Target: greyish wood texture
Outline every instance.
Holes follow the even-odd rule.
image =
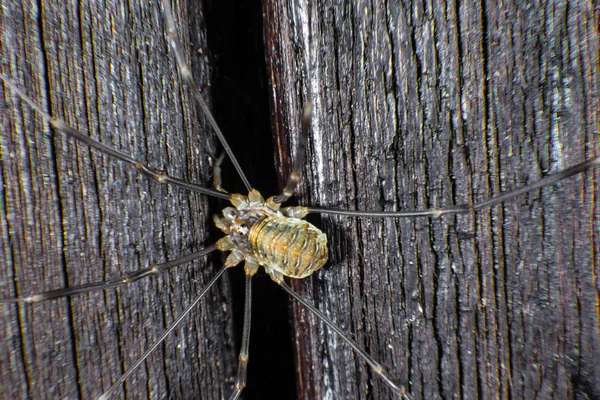
[[[314,116],[299,203],[350,209],[387,210],[415,209],[479,201],[600,154],[599,135],[598,11],[588,2],[551,2],[522,5],[518,2],[314,2],[299,9],[293,2],[264,2],[267,58],[272,82],[273,115],[280,164],[289,167],[290,132],[298,132],[298,114],[310,86],[314,103]],[[454,398],[566,398],[589,399],[600,397],[600,348],[598,284],[600,236],[599,171],[595,170],[474,215],[428,219],[387,221],[323,216],[318,223],[329,236],[330,262],[321,272],[293,285],[353,336],[417,399]],[[391,399],[390,390],[332,333],[299,306],[293,305],[299,398]],[[304,72],[310,62],[310,82]]]
[[[392,210],[454,204],[483,199],[598,154],[598,13],[588,3],[557,3],[519,7],[509,3],[449,4],[326,3],[264,2],[264,26],[239,27],[232,37],[224,36],[245,17],[257,19],[256,8],[234,1],[175,6],[177,23],[200,86],[215,99],[218,117],[253,185],[267,195],[274,194],[275,170],[264,170],[274,156],[256,153],[273,139],[279,180],[283,182],[308,85],[316,107],[299,203],[353,209]],[[598,297],[599,233],[598,170],[484,212],[456,218],[385,221],[324,217],[311,218],[329,235],[331,260],[324,270],[294,285],[357,339],[416,398],[592,398],[600,396]],[[131,169],[51,132],[45,123],[3,85],[0,147],[2,164],[0,294],[4,297],[99,280],[195,251],[219,237],[211,228],[210,216],[224,205],[150,182]],[[157,2],[73,4],[56,1],[37,4],[14,2],[3,7],[0,47],[3,71],[54,114],[93,136],[176,176],[210,186],[211,163],[219,149],[181,81],[164,37],[162,14]],[[93,398],[102,393],[173,320],[213,274],[221,261],[219,255],[130,287],[27,306],[2,305],[0,348],[2,398]],[[223,398],[231,394],[240,314],[231,302],[240,288],[231,272],[210,294],[193,316],[160,347],[116,396],[123,398]],[[298,398],[391,398],[390,392],[339,339],[296,305],[291,306]],[[249,387],[245,398],[293,398],[276,373],[285,368],[284,361],[273,361],[287,328],[273,318],[288,302],[263,274],[256,279]],[[271,96],[273,135],[254,116],[265,112],[265,92]],[[239,181],[225,164],[226,188],[240,192]],[[267,75],[261,75],[259,61],[248,62],[250,54],[264,55],[267,61]],[[256,82],[255,89],[238,88],[243,80]],[[227,48],[227,55],[213,54],[213,47]],[[311,59],[311,81],[305,70]],[[257,101],[256,88],[266,89]]]
[[[210,244],[205,231],[212,223],[205,198],[152,182],[132,169],[48,129],[48,125],[3,84],[2,97],[0,241],[2,245],[0,291],[3,298],[102,280],[158,262],[174,259]],[[173,176],[211,186],[211,161],[216,153],[215,139],[178,74],[173,56],[166,42],[162,12],[156,2],[19,2],[2,3],[1,69],[49,112],[104,143],[128,153]],[[213,275],[221,259],[201,260],[155,279],[147,279],[127,288],[28,305],[2,305],[0,327],[1,398],[97,398],[173,321]],[[217,399],[230,393],[234,359],[229,285],[224,280],[214,288],[198,310],[166,340],[114,398],[182,398],[198,393]],[[187,53],[192,54],[198,84],[208,92],[209,57],[198,50],[206,46],[205,22],[198,5],[181,2],[174,9]]]

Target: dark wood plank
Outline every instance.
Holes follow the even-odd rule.
[[[600,154],[598,135],[598,12],[587,2],[528,4],[517,2],[449,3],[359,2],[301,2],[264,2],[267,59],[273,86],[273,117],[280,165],[288,169],[291,138],[298,131],[300,111],[310,85],[315,108],[300,203],[351,209],[394,210],[448,205],[481,200]],[[384,221],[323,216],[318,223],[329,236],[331,255],[328,266],[294,286],[352,335],[401,383],[408,386],[415,398],[598,398],[600,390],[597,277],[600,255],[598,183],[600,171],[596,170],[475,215],[429,219]],[[332,333],[299,306],[293,305],[299,398],[391,398],[390,390]],[[311,64],[311,82],[306,79],[306,65]]]
[[[3,298],[105,279],[155,263],[180,257],[212,243],[217,237],[205,233],[212,222],[205,198],[154,183],[127,167],[60,135],[53,135],[47,124],[7,88],[2,86],[1,182],[0,240],[2,244],[0,291]],[[160,3],[111,1],[103,3],[48,1],[39,9],[31,2],[11,2],[2,6],[1,56],[3,73],[13,78],[37,102],[81,131],[175,176],[210,186],[216,147],[213,136],[178,75],[175,62],[165,40]],[[1,385],[4,398],[94,398],[106,390],[160,333],[168,326],[214,274],[221,258],[217,257],[207,264],[204,259],[155,279],[149,279],[126,288],[29,305],[3,305],[0,344]],[[230,394],[235,360],[229,285],[224,281],[215,288],[185,324],[178,328],[119,392],[121,397],[181,398],[196,394],[215,399]],[[205,21],[197,3],[179,2],[175,10],[186,50],[194,53],[194,70],[200,87],[208,87],[209,54],[195,51],[206,47]]]
[[[379,4],[313,5],[312,51],[319,54],[313,67],[315,118],[301,200],[307,204],[390,210],[481,199],[598,153],[598,61],[597,15],[584,5],[546,5],[544,9],[488,4],[479,9],[453,5],[390,5],[385,13]],[[296,286],[351,333],[404,385],[410,380],[414,397],[569,397],[597,397],[598,317],[593,278],[598,274],[598,201],[592,194],[599,181],[597,171],[476,216],[385,223],[325,217],[317,221],[329,235],[332,252],[330,266]],[[2,225],[3,258],[0,293],[31,292],[100,279],[153,262],[184,255],[205,244],[208,210],[203,199],[154,185],[135,172],[52,134],[40,120],[5,90],[2,117]],[[163,37],[160,9],[154,2],[122,7],[109,4],[94,10],[47,3],[39,16],[26,5],[5,11],[1,44],[4,73],[17,76],[30,93],[69,122],[180,177],[209,184],[209,157],[214,157],[214,143],[181,83]],[[2,388],[10,388],[7,397],[93,397],[102,392],[183,307],[217,268],[210,264],[167,275],[132,288],[25,307],[3,306],[1,346]],[[217,397],[230,394],[234,361],[229,284],[224,281],[197,313],[127,385],[127,396]],[[387,398],[390,392],[332,334],[294,305],[299,398]],[[297,131],[302,103],[297,94],[306,89],[304,27],[297,4],[265,4],[265,36],[272,88],[277,167],[289,165],[290,141]],[[274,174],[246,160],[257,160],[255,147],[263,147],[252,115],[265,111],[244,91],[219,121],[238,119],[239,144],[255,185],[269,195]],[[206,18],[199,10],[181,4],[179,27],[190,28],[197,72],[204,85],[209,62],[217,72],[218,92],[228,101],[222,86],[238,84],[204,45]],[[246,398],[258,397],[278,383],[271,373],[284,367],[260,355],[281,352],[272,338],[281,334],[255,318],[254,339],[272,345],[251,349],[250,381],[260,387]],[[269,317],[285,303],[260,287],[254,315]],[[245,79],[262,79],[243,58],[231,61]],[[237,22],[223,10],[213,26]]]

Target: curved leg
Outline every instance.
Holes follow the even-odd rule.
[[[229,400],[237,400],[241,394],[246,385],[247,379],[247,369],[249,357],[249,346],[251,326],[251,316],[252,276],[246,274],[244,313],[244,317],[241,348],[238,359],[239,359],[234,391]]]
[[[206,294],[229,267],[223,267],[211,280],[209,283],[194,300],[175,321],[172,326],[167,329],[131,366],[108,390],[99,397],[99,400],[104,400],[109,398],[110,394],[114,392],[147,358],[164,340],[183,320],[189,313],[199,302]]]
[[[299,302],[322,321],[330,328],[338,334],[341,339],[345,342],[367,363],[374,373],[381,377],[388,386],[399,396],[405,399],[410,400],[411,397],[406,388],[395,383],[388,375],[384,368],[344,332],[332,321],[320,311],[294,291],[282,280],[277,282],[285,291],[297,301]]]
[[[298,141],[293,168],[288,178],[286,185],[281,194],[274,198],[274,202],[282,203],[289,199],[292,196],[295,189],[301,178],[302,168],[304,164],[304,158],[305,156],[309,130],[312,113],[312,104],[309,100],[305,105],[302,122],[301,131]]]
[[[438,218],[445,215],[465,214],[491,207],[498,204],[505,202],[529,192],[547,186],[552,185],[562,180],[584,172],[590,169],[600,166],[600,155],[576,165],[554,173],[538,181],[504,193],[486,200],[472,204],[465,204],[443,208],[434,208],[423,210],[392,212],[364,211],[338,210],[334,209],[303,207],[301,208],[311,213],[330,214],[374,218],[402,218],[429,217]]]
[[[251,186],[248,180],[240,166],[217,123],[203,98],[200,90],[194,81],[190,68],[181,48],[175,25],[173,14],[169,0],[163,0],[162,5],[167,27],[167,38],[170,45],[173,50],[181,76],[189,87],[213,129],[223,147],[233,164],[238,174],[242,180],[248,191],[250,191]]]
[[[4,299],[0,299],[0,303],[34,303],[57,298],[95,291],[104,290],[112,288],[131,284],[145,277],[161,273],[176,266],[187,263],[195,259],[203,256],[217,249],[215,244],[198,252],[170,261],[160,264],[153,265],[133,272],[127,273],[122,276],[108,280],[63,288],[35,294],[23,297]]]
[[[70,126],[63,120],[59,118],[53,117],[23,92],[14,82],[4,75],[0,74],[0,78],[15,93],[32,108],[42,116],[42,118],[48,122],[52,128],[108,156],[131,165],[144,175],[151,178],[160,183],[170,184],[177,187],[193,191],[214,197],[229,200],[230,196],[227,194],[186,182],[153,169],[144,163],[125,153],[107,146],[96,140],[83,134]]]

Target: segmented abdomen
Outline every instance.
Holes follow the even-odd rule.
[[[248,238],[251,249],[261,265],[273,268],[286,276],[296,278],[304,278],[322,267],[328,259],[326,235],[307,221],[295,218],[276,216],[269,216],[257,222],[252,226]]]

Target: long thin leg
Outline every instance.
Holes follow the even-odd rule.
[[[160,183],[170,184],[177,187],[193,191],[222,199],[229,200],[231,196],[222,192],[206,188],[186,182],[150,168],[149,166],[127,154],[107,146],[81,133],[67,124],[64,120],[57,118],[51,116],[40,106],[24,93],[17,85],[4,75],[0,74],[0,79],[2,80],[32,108],[41,115],[44,120],[48,121],[52,128],[106,155],[131,165],[136,168],[139,172],[155,180]]]
[[[181,48],[175,25],[173,14],[169,0],[163,0],[162,3],[165,20],[167,28],[167,35],[168,41],[174,53],[181,76],[190,88],[193,95],[197,101],[230,159],[248,191],[250,191],[251,186],[240,166],[217,123],[203,98],[202,93],[195,82],[188,63]]]
[[[397,384],[389,377],[383,367],[377,362],[353,340],[332,321],[324,314],[294,291],[282,280],[277,282],[287,293],[304,306],[312,313],[325,323],[325,324],[339,335],[341,339],[349,345],[371,368],[376,374],[380,376],[391,389],[399,395],[407,399],[411,398],[407,391],[404,387]]]
[[[229,267],[222,267],[219,271],[211,280],[208,284],[195,299],[166,331],[143,353],[119,379],[103,394],[99,398],[99,400],[107,400],[111,393],[115,391],[147,358],[164,340],[183,320],[206,294]]]
[[[238,368],[234,391],[229,400],[237,400],[241,394],[246,385],[247,379],[247,371],[249,356],[249,349],[251,325],[252,278],[252,276],[247,275],[246,276],[244,312],[244,317],[242,337],[242,341],[239,356]]]
[[[293,192],[301,179],[301,175],[304,162],[312,112],[312,104],[309,100],[306,104],[304,109],[301,130],[300,136],[298,139],[298,144],[292,171],[288,177],[287,183],[281,194],[274,198],[274,202],[282,203],[288,200],[293,194]]]
[[[590,169],[600,166],[600,156],[598,156],[566,169],[554,173],[538,181],[504,193],[492,198],[473,204],[466,204],[444,208],[435,208],[423,210],[392,212],[366,211],[355,211],[320,208],[301,207],[309,213],[314,213],[342,215],[358,217],[379,218],[402,218],[429,217],[438,218],[445,215],[465,214],[491,207],[517,197],[528,192],[547,186],[552,185],[564,179],[584,172]]]
[[[176,266],[184,264],[210,253],[216,249],[215,244],[198,252],[185,256],[178,259],[160,264],[150,266],[133,272],[127,273],[122,276],[108,280],[69,287],[49,291],[22,297],[6,299],[0,299],[0,303],[17,303],[21,302],[28,303],[32,303],[89,292],[109,289],[120,286],[128,285],[145,277],[161,273]]]

